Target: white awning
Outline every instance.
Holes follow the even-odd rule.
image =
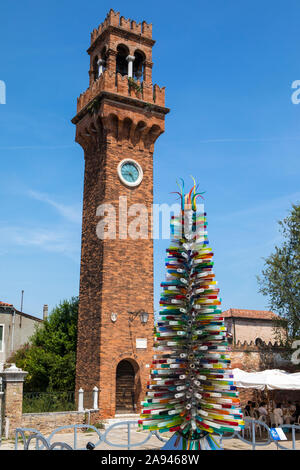
[[[246,388],[253,388],[263,390],[266,388],[270,390],[300,390],[300,373],[288,373],[284,371],[276,369],[266,370],[258,372],[246,372],[240,369],[236,368],[231,372],[233,372],[235,384],[237,387]]]

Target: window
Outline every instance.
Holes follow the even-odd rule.
[[[116,64],[116,73],[120,73],[122,76],[127,75],[128,75],[128,63],[126,59],[129,54],[129,51],[127,47],[121,44],[122,45],[118,45],[117,49]]]
[[[4,325],[0,325],[0,352],[3,352],[4,350]]]
[[[139,51],[136,51],[134,54],[135,59],[133,65],[133,75],[136,80],[140,80],[142,83],[144,76],[144,67],[145,57],[143,53]]]
[[[94,76],[94,80],[98,80],[96,79],[99,78],[99,70],[98,61],[98,57],[97,55],[94,59],[93,64],[93,70]]]

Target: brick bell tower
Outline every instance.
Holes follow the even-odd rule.
[[[163,133],[165,116],[170,111],[165,106],[165,89],[152,84],[152,48],[155,42],[152,38],[152,25],[145,22],[137,23],[111,10],[105,20],[91,35],[91,44],[87,52],[90,56],[89,87],[77,100],[77,113],[72,121],[76,126],[76,141],[83,147],[85,160],[79,314],[76,377],[76,391],[81,387],[86,391],[91,391],[95,385],[99,390],[99,417],[112,417],[117,413],[139,411],[140,402],[144,394],[153,352],[153,248],[151,211],[153,199],[153,156],[154,144],[159,135]],[[103,235],[101,229],[104,218],[108,223]]]

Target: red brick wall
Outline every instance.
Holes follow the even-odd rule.
[[[139,365],[141,380],[137,379],[138,387],[143,389],[148,371],[144,366],[151,363],[153,326],[153,243],[150,238],[151,226],[149,219],[149,239],[145,240],[108,240],[99,240],[96,233],[96,226],[100,219],[96,215],[96,209],[101,203],[108,202],[115,206],[117,217],[117,227],[119,221],[118,212],[119,196],[127,196],[128,207],[133,203],[144,203],[150,211],[152,200],[152,154],[110,142],[105,150],[86,155],[83,226],[82,237],[82,253],[80,291],[80,303],[78,327],[77,388],[92,389],[96,384],[100,391],[100,405],[102,416],[114,416],[115,398],[115,378],[117,365],[120,360],[129,358]],[[127,157],[133,158],[143,167],[144,177],[142,184],[136,189],[125,188],[118,179],[117,168],[119,161]],[[128,312],[142,309],[151,314],[147,325],[142,325],[139,316],[130,324]],[[148,350],[136,351],[136,338],[147,338]],[[111,312],[118,313],[118,318],[114,324],[111,320]]]
[[[116,400],[116,371],[118,363],[124,359],[130,360],[135,369],[135,384],[136,400],[138,405],[145,392],[145,386],[152,358],[153,328],[153,250],[151,214],[153,199],[153,149],[155,140],[164,130],[164,110],[151,108],[135,96],[131,96],[123,90],[124,99],[115,95],[115,74],[107,74],[100,90],[106,90],[110,95],[97,96],[99,90],[92,86],[88,93],[89,101],[98,96],[98,108],[92,112],[83,111],[72,120],[76,125],[76,141],[83,147],[85,154],[85,166],[81,263],[76,382],[76,389],[90,390],[96,385],[99,389],[100,417],[114,417]],[[128,205],[139,203],[145,205],[148,211],[148,238],[134,240],[129,238],[119,239],[119,196],[126,196]],[[97,237],[96,230],[100,217],[95,216],[98,206],[104,203],[108,203],[114,206],[116,213],[117,238],[101,240]],[[144,176],[142,183],[137,188],[129,188],[120,182],[117,172],[118,163],[125,158],[132,158],[142,166]],[[141,309],[151,314],[147,325],[142,325],[138,316],[133,322],[129,322],[129,311],[137,311]],[[119,39],[109,32],[104,36],[112,51],[116,49]],[[136,350],[136,338],[147,338],[148,349]],[[133,41],[138,49],[139,44],[133,37],[125,36],[121,41],[133,48]],[[111,320],[111,313],[118,313],[118,318],[114,324]],[[139,131],[141,121],[144,129]],[[133,218],[128,218],[128,225]],[[97,47],[101,48],[101,42]]]
[[[258,347],[253,344],[245,344],[238,347],[233,347],[231,353],[231,369],[238,368],[248,372],[259,371],[269,369],[278,369],[285,370],[289,372],[295,372],[296,370],[291,362],[289,353],[282,348],[265,345],[262,347]],[[254,389],[250,389],[238,388],[239,393],[242,406],[244,407],[249,400],[254,401],[258,403],[262,401],[267,401],[267,397],[266,392],[258,391]],[[294,391],[283,390],[281,391],[269,391],[269,399],[275,402],[279,402],[286,403],[289,399],[293,402],[300,399],[300,392]]]
[[[7,382],[5,392],[5,400],[4,405],[5,407],[4,412],[5,420],[8,420],[9,435],[12,436],[16,428],[21,426],[22,422],[22,414],[23,392],[23,382]]]

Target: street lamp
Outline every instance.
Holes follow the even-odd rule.
[[[149,314],[147,312],[143,311],[141,311],[140,314],[140,319],[142,324],[146,324],[147,323],[149,318]]]
[[[148,321],[149,317],[149,313],[148,313],[141,309],[141,310],[134,312],[128,312],[130,316],[129,318],[129,322],[132,323],[137,316],[139,315],[141,323],[144,324],[146,324]]]

